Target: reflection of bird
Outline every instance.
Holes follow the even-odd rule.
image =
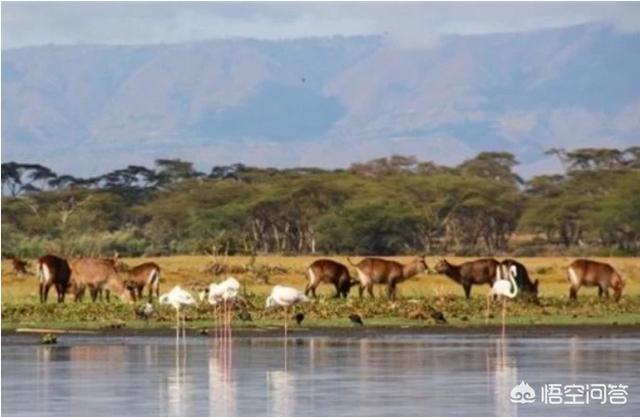
[[[357,325],[363,326],[364,324],[361,317],[357,314],[350,314],[348,318],[352,324]]]
[[[180,320],[180,311],[185,307],[196,304],[196,302],[189,292],[186,291],[179,286],[175,286],[171,291],[160,296],[159,299],[160,304],[167,305],[171,305],[176,311],[176,343],[177,345],[179,340]],[[183,322],[183,343],[186,343],[186,323]]]
[[[300,326],[304,320],[305,319],[305,315],[302,313],[297,313],[296,315],[295,313],[294,319],[295,319],[298,326]]]
[[[307,302],[309,299],[300,291],[294,288],[276,285],[272,290],[270,295],[266,301],[266,307],[270,308],[278,306],[284,307],[285,311],[285,338],[287,334],[287,328],[288,308],[296,304],[303,302]]]
[[[135,311],[136,316],[148,322],[150,318],[154,313],[154,309],[153,305],[149,302],[148,302],[143,306],[138,307]]]
[[[430,311],[430,316],[436,323],[441,324],[445,324],[448,322],[447,321],[444,315],[441,311],[437,310],[431,306],[428,306],[428,307]]]
[[[505,327],[506,303],[506,298],[515,298],[518,293],[518,288],[515,279],[517,275],[517,269],[515,265],[512,265],[509,269],[508,279],[497,279],[492,286],[490,291],[487,296],[487,321],[488,321],[490,305],[490,299],[494,296],[501,298],[503,303],[502,310],[502,332],[504,335]]]

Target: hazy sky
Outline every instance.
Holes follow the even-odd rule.
[[[2,2],[2,49],[44,44],[108,43],[117,44],[172,43],[210,38],[241,37],[272,39],[336,35],[373,34],[386,34],[400,44],[428,44],[441,34],[465,34],[516,31],[571,25],[596,21],[604,21],[612,24],[621,31],[640,31],[640,3],[365,3],[237,3],[113,2]]]

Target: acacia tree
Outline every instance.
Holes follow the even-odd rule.
[[[57,177],[56,173],[44,166],[37,164],[28,164],[13,162],[10,162],[1,164],[2,189],[4,194],[5,190],[12,196],[17,196],[23,193],[41,191],[45,189],[49,181]]]
[[[154,162],[157,168],[155,178],[159,186],[180,182],[189,179],[191,179],[204,176],[204,174],[194,169],[192,162],[184,161],[180,159],[158,159]]]

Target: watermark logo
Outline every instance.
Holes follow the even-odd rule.
[[[540,388],[540,392],[539,403],[546,405],[585,405],[596,404],[625,405],[628,401],[628,385],[620,384],[568,384],[566,385],[554,383],[550,384],[543,384]],[[511,403],[524,404],[536,402],[536,392],[526,381],[521,381],[521,383],[513,387],[510,393],[510,399]]]
[[[522,404],[531,403],[535,402],[536,393],[532,387],[527,383],[521,380],[521,383],[513,387],[510,393],[510,398],[511,402],[516,403]]]

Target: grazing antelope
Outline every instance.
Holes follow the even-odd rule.
[[[146,285],[148,289],[148,299],[151,303],[153,299],[154,293],[157,299],[159,296],[160,267],[154,262],[147,262],[134,267],[127,272],[127,277],[124,284],[131,293],[133,299],[142,298],[143,291]]]
[[[358,284],[358,282],[351,279],[348,268],[344,265],[338,262],[328,259],[318,259],[311,264],[308,269],[308,277],[309,281],[305,289],[305,296],[311,293],[313,297],[316,297],[316,288],[322,283],[333,284],[336,290],[335,298],[342,297],[347,298],[351,286]]]
[[[379,258],[365,258],[357,264],[353,264],[349,258],[346,259],[356,268],[358,275],[360,285],[359,290],[360,297],[362,297],[365,288],[371,297],[374,297],[373,292],[373,288],[374,284],[387,284],[387,294],[389,299],[395,299],[396,293],[396,286],[403,281],[429,269],[424,258],[425,257],[417,257],[414,261],[404,265],[398,262]]]
[[[490,287],[494,282],[500,269],[500,263],[496,260],[492,258],[485,258],[467,262],[457,265],[452,264],[444,259],[439,261],[435,268],[438,273],[445,275],[461,285],[464,289],[465,297],[469,300],[471,292],[472,285],[477,285],[488,284]]]
[[[504,280],[509,279],[510,275],[511,267],[515,267],[515,274],[514,278],[520,294],[526,297],[527,296],[534,300],[537,300],[539,282],[537,279],[532,282],[525,266],[521,263],[512,259],[506,259],[501,262],[501,267],[499,271],[500,275],[496,278]]]
[[[71,267],[72,272],[75,301],[81,301],[85,291],[88,287],[93,302],[95,302],[100,291],[104,289],[113,292],[124,301],[131,301],[131,295],[119,277],[113,261],[93,258],[82,258],[72,262]]]
[[[568,274],[568,278],[571,284],[570,291],[570,299],[574,300],[577,299],[577,292],[581,286],[597,286],[599,296],[605,295],[608,298],[608,290],[610,286],[614,291],[614,298],[616,302],[620,299],[625,285],[625,282],[621,275],[609,264],[585,259],[577,259],[570,264],[567,270]]]
[[[64,302],[65,293],[69,285],[71,273],[70,267],[66,260],[53,255],[46,255],[39,258],[37,264],[37,270],[39,281],[39,294],[41,303],[46,303],[49,291],[52,285],[55,287],[57,294],[57,299],[59,303]]]

